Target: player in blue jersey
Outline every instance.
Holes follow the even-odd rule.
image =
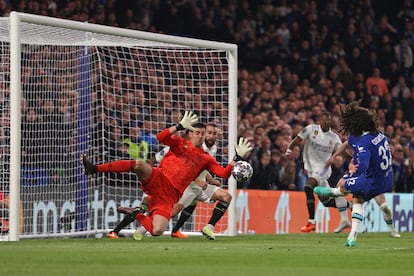
[[[389,143],[387,138],[383,133],[379,131],[375,114],[367,109],[359,106],[360,102],[352,102],[342,108],[341,125],[343,133],[348,135],[348,143],[353,149],[353,161],[350,165],[349,174],[345,175],[339,182],[337,188],[323,187],[315,187],[314,192],[320,196],[331,196],[335,197],[345,195],[349,193],[353,193],[352,223],[352,227],[345,244],[347,246],[355,246],[360,225],[364,218],[363,208],[362,204],[366,201],[370,200],[383,193],[391,191],[393,183],[392,160]]]
[[[375,196],[375,201],[382,211],[384,220],[388,228],[390,233],[390,237],[395,238],[399,238],[401,237],[399,233],[395,229],[393,222],[393,214],[386,201],[384,193],[379,195]],[[345,158],[351,158],[352,160],[353,155],[353,151],[352,147],[348,144],[348,141],[345,141],[335,152],[325,165],[327,167],[331,166],[331,165],[334,161],[338,155],[345,155]],[[353,163],[353,160],[349,161]],[[352,209],[352,207],[349,208]]]

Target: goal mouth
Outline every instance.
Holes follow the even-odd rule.
[[[203,123],[214,122],[220,130],[217,159],[224,166],[230,158],[229,141],[235,141],[237,129],[237,45],[164,35],[12,12],[11,18],[0,18],[0,65],[4,70],[0,82],[5,106],[1,115],[7,122],[0,128],[7,140],[6,146],[1,148],[2,158],[0,190],[10,195],[10,218],[20,218],[10,221],[10,239],[37,237],[72,236],[101,233],[114,227],[124,216],[115,210],[120,206],[136,206],[140,204],[142,195],[136,175],[132,173],[84,176],[79,156],[84,152],[95,164],[122,159],[137,159],[148,160],[163,147],[156,139],[155,135],[162,130],[177,123],[185,110],[193,110]],[[198,232],[199,224],[207,223],[212,208],[203,206],[208,209],[209,215],[201,209],[184,225],[183,231]],[[221,233],[228,227],[228,220],[216,230]],[[133,230],[139,224],[133,223],[126,229]],[[227,188],[227,181],[221,182]],[[235,229],[233,221],[230,228]]]

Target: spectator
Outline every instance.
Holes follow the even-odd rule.
[[[405,35],[403,35],[400,40],[400,43],[394,46],[394,51],[398,62],[403,73],[404,77],[408,79],[411,69],[413,65],[413,51],[411,47],[408,42],[409,37]]]
[[[316,1],[291,2],[266,0],[261,3],[250,1],[213,1],[210,7],[203,1],[181,1],[172,3],[160,1],[90,1],[82,6],[79,1],[0,1],[0,12],[5,16],[12,10],[145,30],[197,37],[236,43],[239,47],[239,135],[247,129],[254,129],[258,123],[255,118],[262,118],[260,124],[264,126],[266,135],[270,136],[270,148],[284,151],[292,133],[315,120],[316,110],[337,112],[339,104],[361,99],[364,107],[378,108],[379,116],[390,136],[395,143],[406,143],[407,137],[403,128],[414,128],[414,92],[406,93],[414,87],[414,75],[412,68],[412,49],[414,41],[413,20],[413,9],[411,1],[393,2],[394,10],[386,10],[367,1],[357,5],[352,1],[336,1],[324,3]],[[106,136],[109,131],[108,126],[113,124],[115,133],[120,126],[128,133],[132,122],[142,124],[148,116],[155,117],[149,124],[156,132],[165,127],[161,122],[173,122],[177,116],[171,92],[153,94],[149,92],[160,79],[155,76],[154,69],[147,74],[150,63],[134,54],[129,68],[136,62],[141,70],[130,74],[144,76],[139,84],[119,73],[116,79],[108,73],[104,76],[115,80],[109,85],[103,85],[101,89],[93,89],[92,96],[102,108],[97,112],[92,135]],[[48,128],[40,122],[44,114],[43,103],[46,99],[39,93],[26,93],[30,91],[48,91],[50,99],[57,96],[54,86],[69,88],[75,75],[68,72],[68,78],[50,79],[44,65],[30,64],[22,68],[22,85],[27,101],[27,110],[24,114],[23,128],[28,127],[27,116],[38,119],[41,128]],[[68,119],[75,116],[75,110],[68,110],[67,105],[73,106],[72,95],[67,94],[54,103],[58,108],[53,107],[48,120],[61,122],[71,129]],[[280,170],[286,183],[298,181],[301,172],[296,170],[294,178],[288,177],[291,164],[282,160]],[[186,71],[182,65],[170,70],[161,65],[166,73],[165,80],[169,85],[179,77],[172,72]],[[203,87],[197,88],[201,95],[193,95],[194,99],[208,100],[208,90]],[[150,98],[164,103],[162,111],[151,108]],[[105,73],[112,66],[123,73],[128,65],[124,64],[105,65]],[[109,142],[105,145],[97,144],[93,147],[115,146],[116,150],[111,150],[111,154],[121,154],[108,135]],[[54,137],[52,143],[57,143],[57,147],[67,143],[65,137]],[[153,146],[151,133],[141,133],[141,138]],[[266,140],[255,138],[257,144],[254,151],[258,152]],[[380,84],[371,78],[374,67],[379,73]],[[194,87],[198,84],[187,82],[178,84],[182,87]],[[121,91],[125,91],[123,101],[116,97]],[[407,159],[413,148],[402,153]],[[2,110],[8,109],[3,104],[6,100],[0,99]],[[7,73],[2,73],[1,78],[8,79]],[[46,55],[46,51],[41,50],[37,55]],[[73,93],[73,102],[79,97]],[[107,149],[103,149],[101,154],[106,155]],[[65,65],[61,65],[59,70],[65,70]],[[202,106],[200,112],[208,113]],[[39,83],[47,83],[41,89]],[[184,96],[187,91],[180,91]],[[405,78],[404,86],[401,76]]]
[[[396,85],[391,88],[391,93],[393,100],[396,100],[402,103],[410,97],[411,92],[409,88],[408,88],[406,84],[405,79],[403,76],[400,76]]]
[[[407,171],[408,171],[407,166],[408,164],[405,162],[403,153],[403,149],[401,145],[399,144],[398,144],[393,147],[393,159],[392,168],[394,176],[393,181],[393,190],[394,192],[403,193],[410,192],[409,190],[408,192],[407,180],[408,176]]]
[[[411,149],[411,151],[409,151],[408,157],[407,176],[407,192],[410,193],[414,193],[414,153]]]
[[[367,78],[366,83],[367,89],[367,93],[370,95],[374,95],[373,89],[377,88],[376,89],[376,94],[380,97],[389,92],[387,85],[385,81],[380,75],[380,69],[378,68],[374,68],[371,76]]]
[[[128,149],[127,151],[129,155],[130,159],[147,161],[149,157],[149,147],[147,142],[140,139],[141,128],[137,123],[133,123],[131,127],[129,132],[129,136],[128,137],[123,139],[123,143],[127,145]]]
[[[254,167],[253,171],[253,175],[247,187],[250,189],[273,190],[276,189],[276,181],[278,176],[276,172],[271,164],[271,153],[268,149],[260,153],[259,158],[258,165]]]

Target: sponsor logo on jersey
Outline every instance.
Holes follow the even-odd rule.
[[[365,148],[361,146],[356,147],[358,148],[358,152],[365,152]]]

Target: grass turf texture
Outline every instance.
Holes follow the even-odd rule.
[[[141,241],[135,241],[130,238],[121,238],[117,240],[86,238],[24,240],[17,242],[0,242],[1,275],[169,275],[256,275],[366,275],[414,275],[414,233],[403,233],[400,239],[390,238],[387,233],[361,233],[356,247],[350,249],[344,246],[346,234],[306,234],[241,236],[233,237],[217,237],[215,241],[210,241],[203,237],[192,237],[188,239],[174,239],[168,236],[158,237],[148,237]]]

